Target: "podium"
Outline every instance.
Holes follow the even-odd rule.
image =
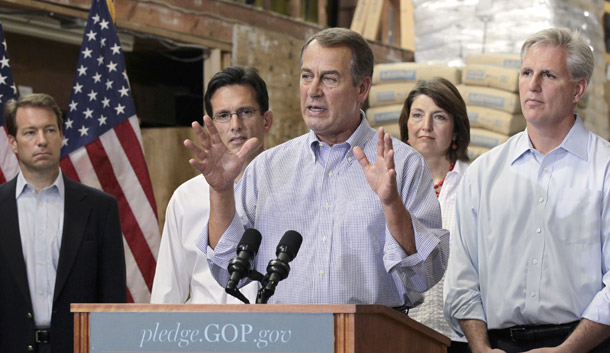
[[[450,341],[447,337],[411,319],[406,315],[383,305],[289,305],[279,304],[267,305],[261,304],[241,305],[157,304],[71,304],[71,310],[74,314],[74,353],[90,353],[91,317],[97,313],[138,313],[144,317],[161,313],[174,313],[171,315],[182,315],[179,313],[194,313],[202,318],[206,315],[228,316],[225,313],[240,313],[246,315],[254,313],[259,317],[267,315],[288,314],[299,315],[314,314],[328,318],[330,325],[328,334],[331,335],[335,353],[369,353],[386,352],[441,353],[446,351]],[[308,337],[307,340],[316,340],[318,337]],[[108,340],[116,339],[115,335]]]

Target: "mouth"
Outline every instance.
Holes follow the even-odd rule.
[[[526,104],[530,103],[528,104],[543,104],[543,102],[539,100],[532,98],[527,98],[524,103]]]
[[[229,141],[230,143],[235,144],[239,144],[244,143],[247,139],[246,137],[242,136],[235,136],[237,137],[232,137]]]
[[[308,111],[315,114],[319,114],[323,113],[328,110],[327,109],[321,106],[315,105],[309,105],[306,107],[307,111]]]

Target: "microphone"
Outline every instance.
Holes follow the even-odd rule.
[[[275,288],[279,282],[287,277],[290,271],[290,266],[287,264],[292,261],[296,256],[302,243],[302,236],[297,232],[293,230],[289,230],[282,237],[276,249],[276,259],[270,261],[267,267],[267,274],[263,280],[262,287],[259,291],[257,297],[257,303],[267,303],[267,300],[274,294]]]
[[[249,304],[249,300],[236,288],[241,279],[248,276],[252,266],[251,261],[257,254],[262,238],[260,232],[252,228],[248,228],[244,233],[237,247],[237,256],[231,260],[228,266],[228,270],[230,277],[225,289],[226,292],[236,297],[246,304]]]

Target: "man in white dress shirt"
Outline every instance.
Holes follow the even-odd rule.
[[[523,43],[519,88],[521,105],[527,124],[526,130],[512,137],[504,144],[479,157],[467,170],[458,189],[456,205],[457,217],[451,240],[451,252],[447,274],[445,315],[458,330],[461,325],[473,352],[610,352],[610,201],[610,143],[585,129],[580,117],[574,113],[575,106],[583,96],[593,72],[594,58],[590,48],[578,34],[565,29],[546,29],[535,34]]]
[[[180,303],[209,304],[242,303],[238,300],[228,295],[211,275],[205,254],[196,248],[195,243],[207,221],[209,214],[209,186],[201,174],[184,183],[176,189],[168,205],[151,297],[151,303]],[[206,113],[211,117],[223,143],[233,152],[239,151],[242,145],[250,138],[256,137],[260,142],[248,162],[264,150],[264,135],[271,129],[274,114],[269,110],[268,94],[265,83],[253,68],[234,66],[218,72],[209,82],[204,99]],[[253,282],[240,290],[252,302],[256,301],[257,283]]]

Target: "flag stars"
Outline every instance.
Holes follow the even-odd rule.
[[[119,91],[121,95],[121,97],[126,96],[128,96],[128,91],[130,90],[124,86],[122,86],[122,87]]]
[[[65,146],[69,145],[68,144],[68,140],[70,140],[64,136],[62,140],[62,147]]]
[[[106,117],[103,115],[102,114],[100,118],[98,118],[99,126],[101,126],[106,124],[107,117]]]
[[[96,40],[96,37],[97,33],[92,30],[85,35],[87,36],[89,41]]]
[[[85,114],[85,119],[93,118],[92,117],[93,111],[89,108],[88,107],[86,111],[83,111],[84,116]]]
[[[88,128],[83,125],[80,129],[77,130],[80,132],[82,138],[82,136],[87,136],[88,134],[88,129],[90,128]]]
[[[111,49],[113,53],[113,55],[118,54],[120,54],[121,48],[121,46],[116,43],[111,47]]]
[[[120,104],[118,104],[114,109],[116,110],[116,114],[118,115],[122,113],[124,113],[125,106],[124,106]]]
[[[101,54],[97,59],[98,65],[99,66],[103,64],[104,58]]]
[[[77,108],[78,103],[74,101],[71,101],[70,105],[69,103],[70,111],[75,111]]]
[[[6,82],[6,78],[7,80],[8,76],[3,76],[5,75],[0,74],[0,83],[1,85],[5,85],[7,84]]]
[[[112,62],[112,61],[107,65],[106,65],[108,68],[109,72],[116,71],[116,68],[117,64]]]
[[[82,65],[76,70],[78,71],[78,75],[81,76],[86,75],[87,67],[86,67],[83,65]]]
[[[98,73],[95,73],[97,74],[93,76],[94,83],[98,83],[102,81],[101,80],[102,76]]]
[[[104,20],[101,21],[100,24],[101,29],[108,29],[109,22],[104,19]]]
[[[100,20],[99,14],[97,14],[91,18],[93,19],[95,24],[97,24]]]
[[[73,122],[73,120],[69,119],[68,118],[65,122],[65,128],[66,130],[72,128]]]
[[[1,61],[0,59],[0,62],[1,68],[10,67],[9,63],[9,59],[5,56],[4,55]]]
[[[79,83],[77,82],[75,86],[73,88],[75,94],[78,93],[82,93],[82,88],[83,86]]]
[[[102,48],[106,46],[106,38],[101,38],[100,43],[100,47]]]
[[[89,100],[90,101],[97,100],[97,92],[94,91],[94,90],[90,90],[92,91],[88,94]]]
[[[105,98],[102,101],[103,107],[105,108],[110,106],[110,101],[107,97],[103,97]]]
[[[112,89],[113,81],[112,81],[109,79],[107,79],[105,85],[106,83],[106,89],[108,90]]]
[[[85,58],[92,57],[91,52],[92,54],[92,50],[88,49],[90,48],[85,48],[85,49],[82,53],[84,57]]]

